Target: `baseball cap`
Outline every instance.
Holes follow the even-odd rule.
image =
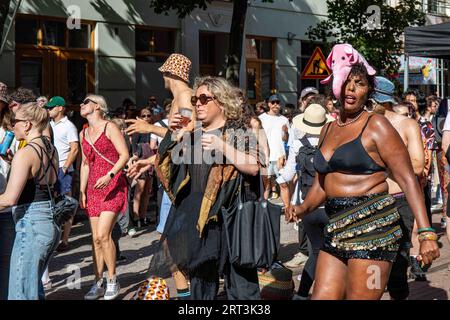
[[[63,98],[59,96],[53,96],[45,106],[45,108],[51,108],[55,107],[60,106],[64,107],[65,106],[65,102],[64,98]]]
[[[311,94],[319,94],[319,91],[314,87],[307,87],[301,91],[301,93],[300,97],[303,99],[306,95]]]
[[[378,77],[375,77],[375,88],[371,98],[377,102],[378,103],[384,103],[388,102],[393,104],[396,105],[397,103],[394,98],[395,85],[392,82],[385,78],[380,76],[376,76]]]
[[[268,100],[270,102],[276,101],[280,101],[280,99],[277,94],[274,94],[270,96]]]

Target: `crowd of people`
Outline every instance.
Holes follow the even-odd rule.
[[[431,227],[432,189],[438,186],[442,207],[441,227],[445,228],[450,210],[447,206],[448,163],[446,155],[450,141],[450,116],[445,120],[443,139],[438,139],[431,121],[441,101],[436,95],[426,97],[417,90],[406,91],[400,98],[393,83],[386,78],[369,74],[366,64],[356,63],[352,65],[339,92],[339,99],[319,93],[319,88],[307,87],[300,92],[297,105],[282,105],[281,95],[274,93],[254,106],[249,104],[244,91],[220,77],[198,77],[191,88],[189,80],[191,61],[181,54],[172,54],[160,68],[165,87],[174,97],[160,106],[155,95],[149,96],[147,105],[138,109],[131,99],[125,99],[121,108],[112,109],[102,95],[88,94],[80,105],[80,112],[68,111],[64,97],[36,97],[30,89],[19,88],[10,92],[4,83],[0,83],[0,137],[5,143],[11,131],[15,138],[0,159],[0,299],[45,299],[45,289],[52,283],[47,271],[54,253],[72,250],[69,239],[73,218],[60,225],[52,218],[55,199],[62,195],[78,200],[79,210],[88,217],[91,230],[94,282],[84,298],[112,300],[119,296],[120,288],[116,265],[122,258],[119,245],[120,235],[136,236],[137,229],[155,223],[162,247],[171,259],[170,271],[176,286],[178,299],[188,300],[217,299],[221,277],[228,299],[261,299],[257,269],[231,263],[222,211],[236,205],[240,192],[250,201],[281,199],[286,220],[298,230],[298,253],[284,265],[293,269],[304,265],[299,288],[293,299],[380,299],[386,287],[392,299],[405,299],[409,296],[408,275],[424,281],[427,269],[439,255],[436,231]],[[380,270],[380,286],[367,287],[368,268]],[[155,215],[147,215],[151,197],[157,202]]]

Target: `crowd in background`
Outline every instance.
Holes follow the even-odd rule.
[[[121,291],[115,265],[128,258],[120,253],[119,240],[121,236],[136,236],[138,230],[154,224],[161,236],[168,244],[177,266],[171,272],[175,281],[179,298],[214,299],[217,295],[219,275],[225,275],[227,292],[229,299],[260,299],[256,270],[239,268],[227,262],[225,248],[218,244],[221,237],[220,220],[211,210],[215,200],[226,202],[233,190],[227,175],[242,175],[248,186],[246,193],[249,198],[281,199],[287,219],[293,217],[290,212],[304,200],[307,192],[298,182],[301,172],[299,155],[305,146],[320,146],[319,137],[323,128],[340,119],[341,103],[332,96],[319,93],[320,88],[308,87],[299,92],[298,105],[282,104],[281,95],[274,93],[254,106],[247,103],[244,92],[220,78],[209,77],[197,79],[193,89],[189,88],[189,59],[176,56],[174,61],[168,60],[161,70],[167,88],[174,98],[158,102],[157,95],[150,95],[146,105],[139,107],[130,99],[125,99],[119,108],[110,108],[114,103],[94,94],[87,95],[77,110],[69,109],[63,97],[37,97],[31,90],[24,88],[10,90],[0,82],[0,138],[6,137],[8,131],[14,132],[15,140],[0,160],[0,247],[0,299],[36,299],[44,297],[44,290],[52,284],[47,270],[54,252],[71,251],[70,232],[74,220],[70,220],[62,226],[56,225],[46,212],[50,210],[55,194],[64,194],[80,201],[75,223],[89,216],[92,236],[95,282],[84,298],[93,300],[98,298],[115,299]],[[416,121],[420,130],[424,167],[419,179],[430,224],[432,209],[442,209],[441,227],[446,229],[449,210],[447,206],[449,174],[446,155],[449,143],[445,132],[450,132],[450,116],[443,127],[444,138],[436,134],[432,118],[449,106],[435,95],[425,96],[417,90],[408,90],[400,96],[391,88],[383,88],[386,99],[369,98],[364,111],[380,114],[387,112],[383,104],[391,104],[393,112]],[[231,127],[264,132],[267,142],[259,144],[267,158],[266,162],[251,150],[245,150],[253,162],[240,165],[224,166],[220,172],[205,163],[188,166],[190,183],[186,186],[172,177],[186,175],[182,168],[167,163],[172,161],[168,155],[173,147],[166,132],[183,130],[181,110],[184,106],[191,110],[190,127],[197,120],[202,122],[206,137],[199,141],[206,150],[222,148],[220,137],[224,130]],[[294,224],[299,236],[298,251],[284,266],[295,268],[305,265],[296,299],[308,299],[314,281],[318,256],[324,241],[323,230],[330,221],[322,205],[317,210]],[[411,275],[420,280],[426,279],[426,267],[419,262],[418,228],[416,223],[412,231],[412,245],[408,254]],[[266,167],[267,174],[264,178],[264,195],[258,194],[255,179],[262,167]],[[199,216],[187,214],[186,208],[200,212]],[[149,211],[149,201],[156,202],[156,210]],[[102,276],[106,265],[108,274],[105,282]],[[214,179],[218,182],[217,189],[213,184]],[[312,180],[305,188],[312,188]],[[182,187],[190,191],[179,192]]]

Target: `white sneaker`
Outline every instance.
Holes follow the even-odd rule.
[[[137,232],[135,228],[131,228],[128,232],[128,235],[131,237],[135,236]]]
[[[290,268],[295,268],[299,267],[303,264],[308,260],[308,257],[302,253],[300,252],[298,252],[291,260],[283,264],[287,267]]]
[[[85,300],[96,300],[102,296],[103,296],[105,292],[104,293],[103,279],[100,280],[94,283],[90,290],[84,297]]]
[[[112,278],[114,279],[108,279],[106,291],[104,295],[104,300],[113,300],[118,297],[118,296],[120,292],[120,285],[118,281],[117,282],[117,277]]]

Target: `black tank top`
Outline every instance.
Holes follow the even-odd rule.
[[[51,146],[50,141],[45,137],[40,137],[43,141],[46,147],[44,148],[37,144],[32,142],[26,145],[26,147],[32,147],[38,155],[40,159],[40,167],[35,177],[28,179],[20,196],[17,205],[29,204],[30,203],[44,201],[50,201],[51,199],[46,183],[41,185],[43,178],[45,181],[45,176],[47,175],[50,168],[54,170],[57,177],[57,169],[53,165],[51,160],[52,160],[56,153],[55,148]],[[44,156],[48,157],[48,164],[46,168],[44,168]],[[53,190],[53,184],[49,184],[50,192],[54,191]],[[48,155],[51,151],[51,156]]]
[[[371,174],[382,171],[386,171],[386,168],[380,166],[368,155],[361,141],[361,137],[370,120],[371,116],[369,116],[366,123],[357,138],[338,147],[333,154],[329,161],[326,161],[320,149],[326,136],[331,123],[327,127],[325,133],[324,138],[320,144],[318,152],[315,153],[314,160],[314,164],[316,171],[322,174],[325,174],[333,172],[337,172],[355,174]]]

